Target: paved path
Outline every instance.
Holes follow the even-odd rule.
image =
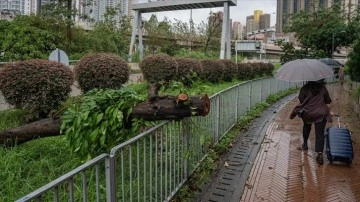
[[[345,164],[330,164],[324,155],[325,164],[319,167],[315,160],[317,154],[314,152],[315,140],[315,135],[313,129],[310,137],[309,150],[305,152],[296,149],[302,142],[302,124],[301,119],[297,118],[292,120],[289,119],[290,112],[298,102],[296,97],[289,101],[285,106],[280,108],[270,122],[264,126],[261,132],[265,133],[263,141],[259,143],[260,147],[256,152],[254,161],[249,153],[246,165],[251,165],[250,172],[232,172],[231,180],[227,180],[226,173],[229,173],[229,167],[222,166],[208,185],[203,188],[203,192],[195,201],[232,201],[236,202],[241,201],[272,201],[276,202],[285,201],[312,201],[316,202],[327,201],[359,201],[360,197],[360,143],[360,128],[358,116],[353,112],[353,108],[350,97],[343,87],[338,84],[328,85],[329,92],[333,100],[333,112],[341,114],[341,120],[352,133],[355,156],[351,167]],[[237,181],[237,186],[231,188],[221,185],[222,182]],[[229,155],[225,157],[225,161],[229,161],[233,156],[233,149]],[[217,189],[222,190],[222,197],[215,190]],[[256,147],[258,144],[251,144],[250,147]],[[331,127],[333,123],[328,123],[327,127]],[[264,116],[268,116],[265,111]],[[240,133],[240,139],[243,135]]]

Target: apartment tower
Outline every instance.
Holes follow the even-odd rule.
[[[288,20],[288,19],[287,15],[296,13],[303,10],[306,11],[310,12],[315,11],[320,8],[326,8],[330,7],[335,3],[339,3],[341,6],[344,12],[349,13],[349,14],[355,10],[359,4],[360,0],[277,0],[277,7],[276,28],[276,32],[283,32],[283,27],[287,24]]]

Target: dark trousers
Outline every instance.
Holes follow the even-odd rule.
[[[315,133],[316,137],[315,144],[315,152],[323,152],[324,146],[325,137],[324,133],[326,124],[326,119],[322,120],[324,121],[314,123],[315,127]],[[312,124],[309,124],[304,122],[303,129],[303,135],[304,143],[306,143],[306,145],[310,134]]]

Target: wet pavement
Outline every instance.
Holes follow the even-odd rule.
[[[296,95],[279,101],[288,103],[272,108],[274,115],[270,116],[266,111],[259,120],[264,122],[264,117],[269,120],[266,124],[260,127],[257,125],[250,127],[246,134],[241,134],[237,143],[227,156],[223,157],[225,162],[230,162],[236,152],[239,148],[244,147],[241,143],[250,136],[255,135],[258,131],[251,132],[252,127],[261,128],[260,133],[264,133],[263,140],[259,142],[250,142],[250,147],[254,148],[259,147],[257,150],[252,149],[255,154],[251,153],[247,154],[245,159],[237,165],[240,172],[230,172],[230,169],[236,169],[230,166],[227,167],[223,166],[217,170],[213,180],[202,188],[202,194],[201,192],[195,201],[275,201],[312,201],[316,202],[327,201],[360,201],[360,131],[359,118],[354,112],[351,98],[348,93],[349,87],[338,84],[332,84],[327,86],[333,101],[331,110],[340,115],[341,122],[342,126],[346,126],[351,132],[352,136],[354,151],[354,159],[350,167],[346,164],[338,163],[330,164],[324,152],[324,165],[319,166],[316,162],[314,126],[308,142],[309,147],[309,151],[301,151],[297,149],[302,143],[302,121],[298,117],[292,120],[288,119],[293,108],[298,102]],[[333,123],[327,123],[327,127],[337,126],[337,121],[334,117]],[[232,173],[230,178],[228,173]]]

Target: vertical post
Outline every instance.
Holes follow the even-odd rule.
[[[227,22],[227,14],[229,10],[229,6],[228,2],[224,2],[224,13],[222,26],[221,43],[220,55],[220,59],[224,59],[225,55],[225,43],[227,27],[228,23]]]
[[[190,127],[189,118],[185,118],[184,121],[185,124],[183,125],[184,129],[183,137],[184,145],[184,154],[183,152],[184,158],[184,175],[182,179],[188,179],[189,175],[189,155],[185,155],[186,151],[189,151],[189,143]]]
[[[227,12],[226,19],[227,24],[226,39],[226,57],[227,59],[231,59],[231,27],[230,14],[230,10],[228,7]],[[228,6],[229,8],[229,5]]]
[[[105,163],[106,181],[106,196],[107,202],[115,202],[117,201],[116,186],[116,182],[115,161],[115,156],[107,158],[106,157]]]
[[[220,94],[217,94],[215,98],[216,104],[216,110],[215,127],[215,138],[214,138],[217,143],[219,139],[220,129]]]
[[[138,19],[139,14],[138,16],[139,11],[137,9],[135,12],[135,18],[133,22],[132,32],[130,45],[128,59],[129,62],[132,62],[132,58],[133,48],[135,41],[136,34],[139,20]]]
[[[332,33],[332,45],[331,58],[333,58],[334,54],[334,33]]]
[[[235,51],[236,57],[235,58],[237,64],[238,62],[238,56],[237,45],[237,41],[235,41]]]
[[[142,61],[143,57],[143,39],[142,35],[143,25],[141,13],[141,11],[139,11],[138,14],[138,31],[139,35],[138,33],[139,37],[139,51],[140,61]]]

